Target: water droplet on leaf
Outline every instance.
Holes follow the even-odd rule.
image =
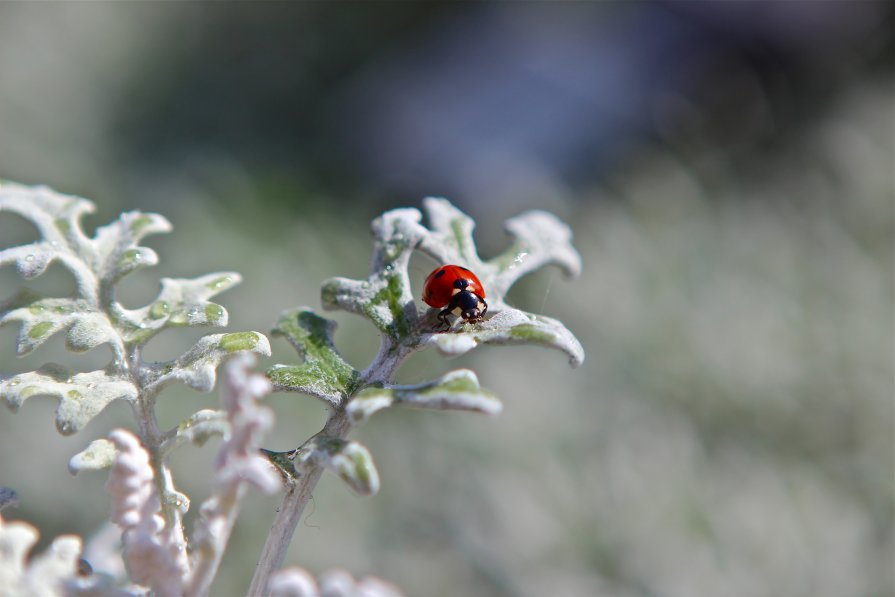
[[[156,319],[160,319],[166,316],[170,311],[170,305],[165,301],[157,301],[153,303],[149,310],[149,314],[151,318]]]

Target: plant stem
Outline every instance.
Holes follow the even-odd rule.
[[[282,566],[296,528],[306,506],[323,472],[323,467],[317,464],[296,481],[289,485],[266,540],[247,595],[257,596],[264,595],[272,574]],[[372,383],[384,383],[391,379],[397,369],[411,351],[393,338],[383,334],[378,353],[371,364],[361,375],[361,379],[354,393]],[[351,398],[347,396],[332,411],[324,427],[319,434],[338,439],[345,439],[351,428],[351,423],[345,409]]]
[[[193,566],[190,577],[183,591],[184,597],[201,597],[207,595],[218,569],[238,513],[238,504],[245,489],[233,485],[224,493],[210,503],[206,503],[200,510],[203,531],[196,533],[192,554]]]
[[[323,467],[317,464],[288,487],[265,543],[247,595],[259,596],[266,594],[266,588],[274,572],[281,567],[295,530],[323,472]],[[333,411],[320,434],[341,439],[345,437],[350,429],[350,422],[344,408],[338,408]]]

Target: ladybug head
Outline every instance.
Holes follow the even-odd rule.
[[[462,290],[457,294],[455,299],[460,315],[465,321],[472,322],[481,321],[487,307],[486,303],[476,294],[467,290]]]

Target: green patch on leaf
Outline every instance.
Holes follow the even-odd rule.
[[[268,375],[277,388],[301,391],[323,399],[329,402],[336,402],[343,396],[347,396],[354,392],[360,374],[340,356],[333,343],[332,336],[335,329],[335,322],[319,316],[307,309],[298,309],[284,312],[272,332],[274,336],[283,336],[290,342],[304,359],[304,363],[297,366],[278,365],[268,370]]]
[[[453,240],[456,245],[457,252],[466,259],[463,259],[468,262],[471,256],[477,257],[472,247],[470,225],[471,220],[467,218],[462,218],[458,217],[451,220],[451,229],[453,233]]]
[[[210,323],[215,322],[223,318],[225,312],[223,308],[219,305],[213,303],[209,303],[205,308],[205,314],[207,319]]]
[[[333,279],[322,285],[321,290],[321,301],[324,306],[333,307],[338,304],[338,294],[339,286]]]
[[[258,336],[253,332],[236,332],[222,335],[219,344],[220,348],[227,352],[234,352],[244,350],[252,350],[258,345]]]
[[[211,281],[207,283],[208,288],[212,290],[219,291],[227,288],[235,282],[231,276],[222,276]]]
[[[142,260],[142,252],[137,249],[128,249],[122,253],[118,261],[118,266],[122,269],[129,269],[138,263]]]
[[[109,468],[113,465],[114,460],[118,453],[113,443],[106,439],[93,440],[86,449],[72,457],[69,462],[69,472],[74,475],[85,470],[92,470],[96,471]]]
[[[110,403],[115,400],[121,399],[132,401],[137,398],[137,390],[134,385],[103,370],[84,373],[74,373],[58,365],[48,364],[36,371],[19,374],[10,379],[0,382],[0,395],[12,410],[16,410],[28,399],[37,396],[49,396],[59,400],[56,416],[57,429],[64,434],[74,433],[82,428]]]
[[[153,303],[149,310],[149,314],[152,319],[160,319],[166,317],[170,312],[170,306],[168,302],[159,300]]]
[[[131,230],[134,235],[139,235],[142,230],[153,223],[153,218],[146,214],[142,214],[131,220],[130,225]]]
[[[46,321],[37,324],[32,327],[28,332],[28,336],[33,339],[38,339],[46,335],[54,326],[53,322]]]
[[[380,307],[385,306],[390,314],[392,335],[402,338],[409,334],[411,327],[405,314],[402,302],[403,292],[402,277],[394,274],[389,276],[386,286],[377,292],[368,303],[363,305],[364,312],[372,319],[379,322],[383,325],[389,325],[387,321],[383,319],[377,311]]]
[[[511,327],[510,331],[510,335],[513,339],[527,342],[542,343],[552,343],[556,341],[556,336],[532,324],[522,324]]]

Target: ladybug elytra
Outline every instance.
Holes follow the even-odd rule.
[[[461,317],[465,322],[474,323],[481,322],[488,307],[485,301],[485,292],[481,283],[475,274],[467,268],[457,265],[444,265],[437,268],[427,276],[424,284],[423,295],[424,302],[433,308],[444,308],[438,315],[438,319],[446,329],[450,327],[449,314]]]

